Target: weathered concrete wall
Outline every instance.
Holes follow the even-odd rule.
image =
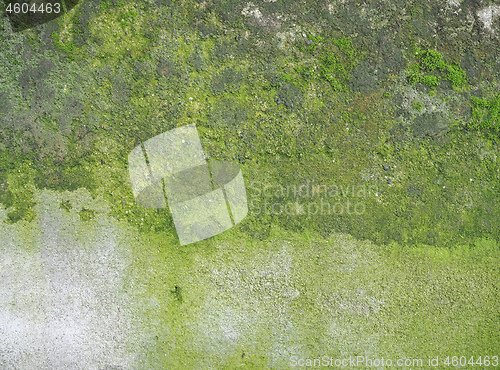
[[[100,214],[92,224],[79,221],[77,205],[98,208],[102,208],[98,201],[92,201],[85,190],[63,196],[73,200],[74,207],[70,213],[59,208],[63,195],[45,190],[37,195],[37,220],[30,224],[1,225],[0,296],[0,363],[2,368],[53,369],[101,368],[106,365],[127,366],[134,363],[134,352],[128,352],[127,345],[133,339],[128,298],[120,293],[123,284],[124,272],[129,261],[126,250],[129,233],[112,219]]]
[[[37,191],[36,220],[31,223],[0,224],[0,368],[4,369],[162,369],[291,368],[291,356],[302,358],[365,356],[372,358],[424,358],[452,353],[485,353],[499,344],[498,323],[493,319],[498,311],[498,258],[484,244],[479,255],[465,249],[451,252],[440,249],[412,250],[393,245],[385,249],[336,233],[327,240],[307,234],[288,234],[276,229],[266,241],[243,239],[236,229],[199,243],[182,247],[165,233],[140,234],[109,215],[106,203],[99,199],[92,199],[86,190],[72,192]],[[83,207],[95,214],[91,221],[81,221],[79,214]],[[65,200],[72,208],[66,211],[58,206]]]

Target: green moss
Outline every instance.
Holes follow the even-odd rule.
[[[418,62],[410,65],[408,69],[408,75],[407,79],[410,84],[421,83],[433,89],[440,84],[441,78],[449,81],[454,89],[463,86],[467,83],[466,73],[457,62],[449,64],[444,61],[442,54],[435,50],[430,49],[423,51],[417,47],[415,54]]]
[[[291,355],[286,348],[308,347],[306,357],[319,357],[326,351],[334,358],[353,351],[368,352],[376,345],[386,358],[396,358],[403,350],[407,357],[420,358],[422,353],[445,353],[456,350],[470,350],[470,355],[479,356],[482,351],[496,348],[500,340],[498,332],[499,323],[492,319],[498,309],[498,301],[490,298],[496,294],[491,282],[498,278],[498,253],[484,255],[476,249],[460,248],[449,249],[404,247],[396,243],[380,246],[337,233],[322,237],[312,231],[294,232],[275,226],[265,240],[251,239],[235,228],[214,239],[203,241],[193,247],[177,248],[168,234],[145,234],[140,237],[140,248],[134,248],[126,290],[136,286],[147,288],[134,298],[139,310],[145,318],[145,330],[152,337],[142,366],[156,368],[174,368],[181,360],[184,367],[200,367],[230,369],[241,367],[262,368],[289,368]],[[478,246],[493,250],[498,248],[497,243],[478,240]],[[469,291],[472,283],[485,294]],[[356,342],[347,341],[352,332],[356,333]],[[443,328],[443,322],[455,323]],[[341,313],[342,320],[331,313]],[[445,334],[448,340],[439,340]]]
[[[7,221],[10,223],[15,223],[22,220],[31,221],[35,215],[34,209],[35,203],[34,194],[35,190],[34,177],[35,173],[30,162],[15,162],[15,170],[7,174],[4,186],[6,185],[6,189],[0,193],[0,202],[7,207]]]
[[[408,38],[404,18],[400,31],[390,36],[363,26],[367,18],[353,19],[357,6],[341,7],[331,13],[305,3],[294,2],[296,9],[305,9],[313,21],[308,25],[297,10],[292,21],[305,29],[330,24],[343,29],[308,38],[311,42],[274,48],[274,32],[259,32],[252,18],[241,20],[241,4],[236,1],[210,2],[160,2],[149,8],[143,3],[86,3],[86,41],[77,42],[67,15],[54,38],[57,51],[42,51],[55,63],[37,63],[39,36],[33,30],[31,47],[14,43],[27,35],[17,34],[5,40],[0,59],[6,70],[1,82],[7,104],[0,103],[0,147],[1,201],[7,209],[7,222],[34,220],[36,187],[75,191],[85,187],[95,199],[102,199],[111,209],[105,216],[86,203],[79,206],[68,201],[53,203],[58,213],[83,220],[88,228],[102,220],[120,224],[134,234],[133,242],[118,241],[115,247],[131,251],[128,280],[124,290],[134,296],[133,319],[145,321],[147,344],[140,347],[142,368],[283,368],[288,364],[284,354],[299,348],[306,354],[372,353],[374,349],[387,355],[420,357],[433,351],[483,353],[499,346],[496,294],[492,281],[497,281],[499,217],[497,145],[476,132],[440,131],[438,125],[453,115],[460,117],[462,98],[457,91],[445,92],[446,114],[422,112],[430,106],[425,94],[419,96],[410,113],[422,113],[398,126],[388,90],[397,95],[400,64],[387,62]],[[127,158],[131,149],[155,135],[192,122],[197,124],[205,152],[214,159],[240,161],[252,211],[261,206],[262,213],[252,212],[237,227],[207,240],[180,249],[169,209],[145,209],[136,204],[130,187]],[[270,204],[293,204],[295,214],[274,214],[251,187],[304,185],[310,182],[347,188],[363,186],[373,190],[364,197],[344,195],[322,201],[362,203],[364,214],[307,214],[320,199],[277,194],[269,198]],[[455,89],[467,84],[465,72],[433,50],[426,50],[408,65],[408,82],[435,87],[447,80]],[[489,100],[472,98],[475,127],[498,131],[498,97]],[[364,73],[377,76],[373,89],[359,93],[346,88],[362,55],[368,55],[363,66]],[[276,7],[284,8],[284,1],[259,3],[264,19],[272,19]],[[384,2],[376,2],[383,10],[372,11],[375,27],[386,24]],[[74,55],[73,60],[60,61],[59,54]],[[281,19],[281,30],[288,26],[287,15]],[[388,37],[398,46],[384,47]],[[374,41],[371,33],[385,36]],[[362,7],[372,12],[370,1]],[[74,63],[78,55],[86,63]],[[54,91],[40,89],[43,83]],[[355,35],[352,40],[339,35]],[[485,52],[474,46],[474,53]]]
[[[332,88],[336,91],[344,91],[347,89],[346,82],[351,76],[350,72],[358,62],[358,53],[353,47],[351,39],[346,38],[342,38],[337,40],[332,41],[333,45],[337,46],[341,53],[340,55],[331,52],[327,52],[326,55],[321,55],[317,58],[322,62],[322,66],[319,69],[320,76],[331,84]]]
[[[82,186],[97,194],[103,194],[113,205],[112,214],[143,231],[173,230],[174,226],[168,212],[145,210],[136,206],[128,183],[127,154],[135,145],[179,125],[197,123],[208,155],[227,160],[238,160],[250,176],[272,183],[306,181],[314,171],[317,180],[347,184],[375,181],[382,186],[388,185],[384,175],[371,170],[367,159],[370,153],[388,161],[405,160],[405,169],[386,191],[393,196],[391,203],[378,206],[377,199],[366,200],[370,212],[361,220],[349,214],[339,218],[321,217],[319,222],[298,217],[255,217],[255,229],[277,224],[287,229],[349,230],[355,235],[382,242],[396,240],[416,243],[431,240],[443,246],[454,242],[461,231],[452,227],[462,218],[449,216],[440,224],[449,231],[440,232],[434,219],[419,216],[433,208],[414,207],[405,203],[407,193],[397,189],[413,187],[405,178],[415,171],[423,171],[429,165],[414,159],[422,154],[412,147],[399,147],[386,131],[395,124],[389,110],[379,100],[383,91],[375,83],[370,98],[353,99],[357,94],[347,90],[347,81],[360,61],[363,43],[333,34],[316,36],[284,50],[271,48],[265,38],[259,44],[251,34],[244,37],[245,24],[224,35],[216,14],[207,8],[206,21],[214,26],[212,38],[204,38],[181,17],[192,12],[189,4],[170,6],[171,13],[160,12],[145,16],[144,8],[134,3],[125,3],[118,6],[105,6],[89,16],[92,50],[80,44],[75,51],[89,56],[89,69],[73,62],[71,72],[63,79],[50,81],[58,111],[47,114],[45,137],[33,135],[26,145],[34,157],[40,156],[35,178],[38,187],[70,191]],[[464,75],[459,67],[447,62],[439,52],[424,51],[409,68],[413,73],[413,83],[421,82],[434,88],[444,79],[456,86],[462,84]],[[424,139],[441,133],[436,120],[445,120],[446,116],[424,114],[406,130],[414,136]],[[485,217],[465,208],[466,240],[478,235],[471,225],[480,224],[479,230],[486,230]],[[175,32],[158,32],[159,38],[145,40],[146,31],[157,23],[169,24]],[[421,188],[430,188],[440,177],[422,174]],[[1,141],[14,146],[10,153],[24,153],[15,144],[18,137],[5,135]],[[21,80],[28,99],[35,78]],[[364,62],[363,69],[374,74],[373,55]],[[427,198],[434,206],[448,209],[435,195]],[[69,42],[73,36],[64,29],[56,37]],[[450,181],[461,181],[458,175],[463,168],[453,168]],[[128,20],[125,28],[116,25],[125,15]],[[50,74],[55,76],[64,68],[58,64]],[[474,168],[477,163],[469,158],[463,162]],[[118,149],[112,155],[106,150],[111,145]],[[62,135],[62,123],[66,124],[67,134]],[[78,99],[66,99],[78,91]],[[423,103],[413,107],[422,113]],[[371,172],[362,180],[359,173]],[[59,123],[56,113],[65,118]],[[378,144],[380,136],[388,138]],[[75,106],[72,101],[86,102]],[[25,116],[19,122],[30,122]],[[404,233],[396,230],[409,228]],[[254,230],[259,235],[267,232]],[[451,196],[458,197],[456,189]],[[249,47],[258,43],[260,48]],[[392,213],[401,215],[394,219]]]
[[[180,303],[184,302],[183,301],[182,293],[181,290],[182,290],[179,286],[175,286],[173,290],[171,292],[174,297],[174,299]]]
[[[88,221],[92,220],[95,216],[95,212],[92,210],[84,208],[82,208],[79,212],[79,214],[81,221]]]
[[[217,95],[227,91],[232,92],[237,91],[241,83],[242,75],[240,71],[237,71],[233,68],[229,67],[226,68],[213,79],[212,84],[210,88],[211,92],[215,95]]]
[[[361,55],[354,47],[351,39],[344,37],[338,39],[326,40],[319,36],[308,36],[308,42],[305,47],[300,45],[302,51],[309,55],[314,57],[314,62],[301,62],[294,70],[301,78],[307,81],[313,78],[318,78],[328,83],[335,92],[347,91],[347,82],[351,76],[351,71],[357,64]],[[292,81],[300,83],[295,76],[285,74],[284,81],[290,82]]]
[[[131,24],[135,21],[137,17],[137,13],[133,10],[129,10],[129,11],[122,13],[118,14],[117,20],[121,27],[124,28],[130,27]]]
[[[472,97],[471,101],[474,105],[472,111],[472,120],[469,126],[474,129],[489,130],[493,131],[497,133],[500,132],[500,94],[490,100],[483,99],[476,97]]]
[[[315,74],[315,70],[314,66],[310,65],[300,65],[296,67],[295,70],[299,75],[299,76],[305,80],[307,80],[313,78]]]
[[[440,81],[440,77],[436,76],[424,75],[425,76],[420,76],[420,82],[426,85],[431,88],[433,88],[439,85]]]
[[[52,34],[52,39],[56,48],[66,53],[69,61],[74,59],[74,55],[73,54],[75,50],[76,49],[74,44],[73,41],[61,42],[60,38],[58,33],[54,31]]]
[[[65,211],[69,211],[73,208],[70,201],[68,200],[64,200],[66,201],[61,202],[60,207],[61,208],[65,210]]]
[[[444,69],[446,67],[446,63],[443,60],[443,56],[437,51],[431,49],[421,52],[417,52],[416,54],[419,58],[423,68],[427,71],[431,72],[435,70],[436,68],[440,70]]]
[[[106,10],[110,8],[111,6],[112,8],[112,6],[111,2],[107,1],[103,1],[100,5],[100,7],[102,10]]]
[[[308,42],[302,48],[302,50],[311,53],[315,53],[318,48],[323,41],[323,37],[319,36],[308,35]]]
[[[466,74],[464,70],[457,64],[453,64],[451,65],[447,65],[446,68],[447,75],[446,77],[450,82],[452,85],[452,87],[459,87],[465,85],[467,82]]]
[[[415,101],[413,104],[413,108],[420,112],[422,110],[423,106],[421,102],[419,101]]]
[[[287,82],[284,82],[279,85],[278,91],[275,97],[275,102],[278,104],[283,104],[287,108],[291,110],[296,109],[300,107],[303,101],[302,94],[299,87],[295,84]]]

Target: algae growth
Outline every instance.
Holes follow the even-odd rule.
[[[438,356],[491,356],[500,344],[498,318],[499,167],[498,162],[499,18],[492,3],[471,1],[352,2],[348,1],[153,1],[140,2],[83,0],[57,19],[16,32],[6,16],[0,19],[0,167],[1,239],[0,364],[5,367],[188,368],[289,368],[291,355],[302,358],[355,356],[429,359]],[[180,248],[169,210],[143,209],[134,202],[126,160],[132,148],[159,134],[186,124],[196,124],[207,159],[238,161],[246,181],[250,213],[238,227],[208,240]]]

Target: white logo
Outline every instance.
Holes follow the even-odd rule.
[[[135,199],[138,205],[150,208],[166,208],[168,203],[181,245],[185,245],[211,237],[224,231],[241,222],[248,212],[246,193],[243,177],[239,165],[231,162],[206,161],[195,124],[177,128],[161,134],[146,141],[143,148],[140,144],[128,155],[129,171]]]

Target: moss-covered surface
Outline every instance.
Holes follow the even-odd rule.
[[[324,237],[314,232],[292,232],[273,226],[264,240],[249,237],[238,229],[192,245],[180,247],[170,231],[142,232],[110,215],[111,205],[81,189],[73,192],[36,191],[35,221],[7,225],[5,209],[0,212],[3,222],[0,227],[3,278],[0,289],[6,298],[0,302],[1,353],[3,367],[44,368],[65,368],[83,364],[89,367],[104,368],[234,369],[242,366],[253,369],[290,368],[292,355],[303,358],[363,356],[374,359],[424,359],[463,354],[476,357],[495,353],[500,343],[498,280],[499,268],[498,246],[493,240],[481,239],[473,245],[450,248],[410,248],[395,243],[381,246],[338,233]]]
[[[483,99],[476,97],[472,97],[472,102],[474,105],[472,116],[473,114],[473,119],[470,126],[474,128],[479,128],[485,130],[489,130],[498,133],[500,130],[500,94],[490,100]]]
[[[106,2],[81,0],[65,15],[36,27],[13,33],[7,18],[0,20],[0,201],[4,208],[4,228],[39,222],[37,194],[45,188],[59,194],[84,190],[110,208],[104,216],[90,206],[78,206],[63,198],[54,205],[60,212],[70,212],[78,223],[90,224],[103,217],[131,228],[143,242],[129,244],[134,256],[127,277],[144,285],[143,297],[155,302],[151,309],[138,306],[135,314],[163,328],[142,352],[151,367],[174,368],[182,362],[206,361],[205,366],[233,368],[244,362],[249,368],[282,367],[285,356],[326,352],[433,356],[437,349],[485,353],[500,343],[490,318],[498,316],[498,279],[492,263],[498,260],[499,219],[498,100],[500,61],[498,18],[485,11],[489,1],[331,2],[261,1]],[[251,213],[235,230],[185,248],[178,248],[172,219],[167,211],[138,208],[132,195],[127,165],[127,154],[141,142],[172,128],[195,122],[208,158],[240,162],[246,182]],[[247,297],[250,286],[262,284],[251,269],[276,275],[267,294],[264,287]],[[354,268],[346,275],[337,264],[351,257]],[[480,286],[476,296],[458,286],[463,278],[466,286]],[[282,272],[283,263],[268,264],[279,258],[289,259],[290,272]],[[448,328],[438,328],[437,309]],[[370,317],[361,336],[353,335],[365,322]],[[304,256],[317,253],[317,265]],[[330,302],[346,302],[344,311]],[[368,270],[358,267],[373,260]],[[332,260],[337,269],[321,263]],[[354,288],[358,280],[368,288]]]
[[[148,289],[144,298],[155,300],[143,315],[157,319],[151,347],[144,361],[151,367],[185,368],[232,369],[242,365],[251,368],[289,368],[291,355],[301,358],[317,358],[326,355],[337,358],[359,355],[374,358],[418,358],[450,353],[468,353],[477,357],[483,353],[495,351],[500,343],[498,318],[498,257],[490,257],[498,247],[494,242],[483,240],[473,248],[457,248],[450,250],[406,249],[394,244],[382,248],[338,234],[323,238],[313,233],[289,233],[274,227],[266,240],[249,242],[236,231],[220,239],[185,248],[174,247],[157,234],[146,236],[150,242],[142,249],[136,251],[138,262],[147,259],[153,263],[148,265],[137,264],[132,271]]]
[[[408,80],[412,85],[419,82],[426,85],[431,88],[438,86],[442,77],[430,74],[429,73],[437,71],[441,72],[445,79],[449,81],[454,88],[460,87],[466,84],[466,74],[459,64],[447,64],[443,59],[442,54],[437,51],[431,49],[423,51],[417,47],[415,51],[415,55],[418,59],[419,63],[412,64],[409,68],[409,73]]]

